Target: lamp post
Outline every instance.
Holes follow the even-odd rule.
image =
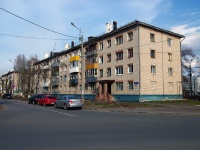
[[[14,92],[15,84],[14,80],[15,72],[15,66],[13,61],[12,60],[8,60],[13,63],[14,67],[13,68],[13,85],[11,85],[12,91],[13,94]]]
[[[189,73],[190,77],[190,87],[191,97],[192,95],[192,75],[191,62],[194,60],[192,59],[191,59],[189,68],[190,70],[190,75]]]
[[[81,42],[81,99],[84,100],[84,96],[85,82],[85,59],[84,55],[83,42],[83,34],[81,28],[79,28],[72,22],[71,21],[71,25],[78,29],[80,33],[79,34],[79,39]]]

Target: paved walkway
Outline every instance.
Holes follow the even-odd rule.
[[[116,112],[125,113],[142,114],[154,114],[171,115],[185,115],[196,116],[200,116],[200,105],[192,106],[185,106],[169,105],[165,105],[165,107],[157,108],[135,108],[129,109],[131,108],[110,108],[102,109],[98,109],[99,111],[103,111]]]

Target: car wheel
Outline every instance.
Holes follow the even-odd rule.
[[[67,110],[68,109],[67,104],[64,104],[64,109]]]
[[[37,104],[38,105],[40,105],[38,101]]]
[[[57,104],[55,102],[54,104],[54,108],[57,108]]]

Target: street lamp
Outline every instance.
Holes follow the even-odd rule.
[[[8,60],[13,63],[14,67],[13,68],[13,85],[11,85],[11,87],[13,91],[12,92],[14,93],[15,84],[14,86],[15,82],[14,83],[15,70],[15,66],[13,61],[12,60]]]
[[[71,21],[71,25],[78,29],[80,33],[79,34],[79,39],[81,42],[81,99],[84,100],[84,96],[85,82],[85,59],[84,55],[83,42],[83,34],[81,28],[79,28],[72,22]]]

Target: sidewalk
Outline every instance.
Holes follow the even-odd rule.
[[[200,105],[192,106],[185,106],[169,105],[165,105],[165,107],[159,108],[131,108],[133,109],[127,108],[112,108],[98,109],[96,109],[100,111],[115,112],[123,113],[140,114],[153,114],[170,115],[179,115],[196,116],[200,116]]]

